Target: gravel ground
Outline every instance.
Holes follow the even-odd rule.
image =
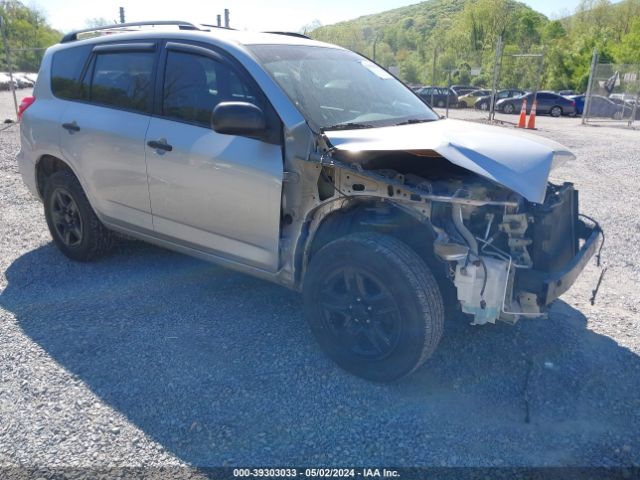
[[[463,318],[447,321],[445,336],[436,354],[414,375],[390,386],[369,383],[338,370],[319,350],[301,316],[299,296],[280,287],[139,242],[123,242],[111,256],[90,265],[69,262],[51,243],[40,204],[23,187],[15,159],[20,139],[15,125],[0,134],[0,466],[130,467],[135,466],[342,466],[346,465],[443,466],[640,466],[640,301],[640,218],[637,214],[640,132],[625,129],[581,127],[577,119],[540,118],[538,134],[559,140],[575,151],[579,159],[554,173],[555,180],[573,180],[581,192],[582,210],[601,221],[608,235],[604,256],[608,269],[595,307],[588,302],[600,270],[591,264],[570,291],[555,304],[549,319],[520,321],[516,326],[471,327]],[[0,92],[0,119],[11,115],[10,96]],[[474,112],[455,112],[470,119]]]

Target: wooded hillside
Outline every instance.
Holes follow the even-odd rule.
[[[522,3],[511,0],[429,0],[418,4],[315,29],[310,34],[313,38],[341,45],[373,58],[374,42],[377,62],[386,67],[399,66],[401,78],[410,83],[446,84],[447,70],[455,70],[452,76],[453,83],[490,84],[497,40],[502,35],[504,42],[503,66],[500,82],[502,86],[533,88],[537,77],[538,59],[512,56],[521,53],[545,53],[545,59],[541,87],[550,89],[585,89],[593,48],[598,48],[602,62],[640,63],[640,0],[627,0],[614,4],[607,0],[583,0],[575,12],[559,20],[552,20]],[[472,67],[481,67],[481,74],[471,77]]]

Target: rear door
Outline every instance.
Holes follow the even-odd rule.
[[[149,185],[155,233],[194,249],[270,271],[278,268],[281,193],[283,170],[280,123],[275,113],[253,80],[230,57],[208,47],[186,43],[168,42],[163,53],[163,66],[159,74],[159,100],[147,133],[147,157]],[[278,132],[277,141],[268,142],[254,138],[219,134],[211,129],[211,114],[216,105],[227,100],[254,103],[264,111],[271,129]]]
[[[543,93],[538,93],[536,99],[538,103],[537,108],[537,113],[549,113],[550,109],[554,106],[560,104],[557,99],[559,98],[555,95],[551,94],[542,92]]]
[[[61,124],[61,147],[63,155],[74,165],[81,176],[93,205],[109,222],[140,230],[153,231],[145,158],[145,137],[149,123],[153,100],[155,72],[158,56],[158,45],[154,42],[114,42],[93,46],[91,57],[84,70],[82,87],[77,100],[69,104],[62,115]]]

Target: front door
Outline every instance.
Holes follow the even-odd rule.
[[[195,249],[271,271],[277,270],[283,165],[281,145],[246,137],[218,134],[210,128],[210,120],[213,109],[220,101],[242,101],[255,103],[264,110],[270,107],[253,84],[225,58],[201,47],[169,43],[163,56],[165,64],[159,117],[151,118],[146,139],[148,177],[154,228],[157,234]]]

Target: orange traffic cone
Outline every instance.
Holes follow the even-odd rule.
[[[525,128],[526,124],[526,116],[527,102],[525,98],[523,101],[521,110],[519,120],[517,127],[520,128]]]
[[[528,122],[527,128],[530,129],[535,129],[536,110],[537,106],[537,100],[533,102],[533,103]]]

